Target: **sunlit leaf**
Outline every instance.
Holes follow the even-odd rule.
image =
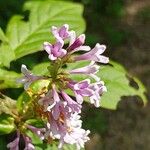
[[[0,115],[3,113],[11,115],[11,114],[16,113],[16,101],[0,93]]]
[[[33,118],[35,119],[30,119],[26,121],[26,123],[34,126],[38,128],[41,128],[45,126],[45,125],[42,120],[38,119],[37,119]]]
[[[43,42],[46,41],[51,41],[52,39],[52,34],[50,34],[50,27],[54,25],[56,26],[60,26],[64,24],[69,24],[71,28],[71,29],[77,30],[79,34],[85,30],[85,25],[84,21],[82,17],[83,8],[82,5],[69,2],[54,1],[48,0],[44,0],[46,1],[34,1],[26,2],[24,6],[24,10],[29,10],[30,12],[28,21],[24,21],[22,16],[17,15],[12,17],[7,27],[6,34],[7,37],[9,41],[11,47],[15,53],[16,58],[19,58],[28,54],[30,54],[36,52],[40,50],[43,50]]]
[[[8,134],[15,130],[14,119],[15,118],[13,118],[9,115],[5,114],[1,114],[0,117],[0,135],[7,134]]]
[[[18,84],[17,85],[16,79],[20,77],[20,74],[17,73],[13,71],[10,71],[0,68],[0,89],[9,88],[17,88],[21,86]]]
[[[40,64],[39,64],[34,67],[32,71],[34,74],[39,75],[47,75],[48,71],[47,67],[51,64],[49,62],[45,62]]]
[[[40,81],[33,82],[30,86],[28,90],[23,92],[19,97],[17,101],[17,107],[19,111],[23,111],[24,105],[25,107],[28,103],[29,102],[32,100],[32,96],[43,94],[47,88],[49,84],[50,81],[46,80],[38,80]]]
[[[144,93],[146,92],[146,90],[144,86],[137,78],[133,77],[132,77],[136,83],[138,85],[138,89],[135,89],[137,88],[131,86],[130,83],[128,76],[130,76],[131,77],[124,68],[124,67],[119,64],[114,62],[109,62],[112,64],[110,65],[101,65],[100,71],[97,74],[101,79],[102,80],[104,81],[108,91],[104,93],[101,100],[100,99],[101,107],[111,109],[116,109],[119,101],[120,101],[123,96],[139,96],[143,102],[145,105],[147,101],[147,99]],[[71,70],[77,68],[79,68],[88,64],[88,63],[83,61],[83,62],[76,63],[72,64],[69,64],[67,69]],[[83,80],[88,77],[84,75],[74,75],[71,77],[75,80],[79,81]],[[85,100],[88,102],[89,102],[87,99]],[[69,94],[71,94],[70,92]]]
[[[18,97],[17,104],[17,108],[19,112],[23,112],[24,105],[25,107],[27,104],[27,102],[29,102],[31,98],[30,97],[26,92],[24,92]]]
[[[0,26],[0,40],[4,42],[8,42],[8,40],[3,31]]]
[[[119,64],[114,62],[112,62],[110,63],[114,66],[104,66],[102,67],[100,73],[99,71],[99,76],[100,76],[103,81],[104,79],[108,91],[102,96],[101,105],[102,107],[112,109],[116,109],[118,103],[121,99],[121,97],[126,96],[139,96],[145,105],[147,103],[147,99],[145,95],[146,90],[144,86],[138,79],[133,77],[135,79],[136,79],[135,81],[139,88],[137,90],[136,88],[131,86],[130,83],[129,78],[126,76],[130,76],[132,75],[128,75],[127,71]]]
[[[0,49],[0,66],[5,66],[9,67],[11,61],[15,59],[15,54],[11,47],[10,48],[9,44],[3,44],[5,43],[1,44]]]

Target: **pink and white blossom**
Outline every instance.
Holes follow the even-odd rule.
[[[105,86],[104,87],[104,83],[105,82],[102,81],[98,82],[91,84],[89,88],[93,90],[94,93],[91,97],[90,95],[90,100],[91,104],[94,104],[96,106],[94,107],[99,107],[100,106],[100,102],[101,96],[104,92],[107,92],[107,90]]]
[[[77,61],[85,60],[89,60],[97,62],[100,62],[105,64],[109,62],[109,58],[102,55],[101,54],[105,51],[106,47],[105,45],[100,45],[98,42],[95,47],[90,51],[84,54],[77,56],[74,57],[74,60]]]
[[[38,95],[36,95],[35,101],[37,110],[39,110],[40,116],[46,120],[45,128],[38,128],[31,125],[26,125],[26,128],[36,135],[42,140],[46,139],[59,140],[59,144],[58,148],[61,149],[64,144],[69,144],[76,145],[76,149],[79,150],[84,147],[85,143],[89,140],[88,136],[91,131],[82,129],[82,121],[80,115],[84,98],[89,99],[90,103],[95,105],[95,107],[99,107],[102,94],[107,91],[103,81],[101,81],[99,76],[96,75],[100,67],[95,63],[100,62],[105,64],[109,62],[109,58],[102,55],[107,46],[98,44],[92,49],[88,46],[84,45],[85,41],[85,36],[86,35],[82,34],[77,37],[75,31],[69,31],[69,25],[65,24],[59,28],[53,26],[51,31],[54,36],[56,40],[54,44],[48,42],[44,42],[44,48],[48,54],[48,56],[54,66],[53,65],[52,69],[48,69],[50,73],[46,77],[50,84],[46,89],[47,93],[45,93],[45,89]],[[45,77],[35,76],[26,68],[23,64],[21,70],[24,75],[18,82],[24,83],[25,90],[29,87],[31,83]],[[68,71],[63,70],[63,66],[67,65],[72,62],[83,61],[91,61],[90,65],[85,65],[84,67],[76,68],[67,72]],[[21,134],[17,133],[17,138],[6,146],[11,150],[19,150],[18,146],[19,142],[20,135]],[[25,143],[25,150],[34,150],[35,148],[30,137],[23,135]],[[72,80],[72,75],[86,75],[88,78],[81,81]],[[70,56],[74,53],[79,51],[85,51],[85,53],[77,56]],[[69,45],[64,48],[65,40],[69,40]],[[71,91],[71,95],[67,94],[70,89]],[[56,63],[56,69],[54,68]],[[94,78],[94,80],[90,78]]]
[[[54,26],[53,25],[51,30],[55,38],[59,40],[62,39],[63,40],[68,38],[70,34],[68,30],[69,30],[69,25],[68,24],[64,24],[61,28],[58,28]]]
[[[75,95],[76,99],[79,104],[82,104],[83,100],[83,97],[88,97],[93,95],[93,90],[89,88],[90,82],[90,81],[91,80],[87,79],[79,82],[73,82],[73,81],[69,83],[68,82],[68,87],[70,87],[73,91]]]
[[[32,145],[32,141],[30,137],[23,135],[24,140],[25,142],[25,146],[24,150],[35,150],[35,148],[33,144]]]
[[[61,39],[60,41],[58,41],[54,44],[53,45],[48,42],[44,42],[44,50],[46,50],[46,52],[47,52],[49,56],[48,56],[51,61],[52,59],[52,61],[57,59],[60,58],[61,58],[66,55],[67,51],[64,49],[63,48],[64,43]]]
[[[21,133],[17,132],[17,136],[15,140],[7,144],[7,148],[9,148],[11,150],[19,150],[19,146],[20,134]]]
[[[28,130],[29,129],[35,134],[42,140],[44,140],[44,138],[45,128],[37,128],[31,125],[27,125]]]
[[[89,46],[85,46],[83,45],[85,42],[85,34],[82,34],[78,37],[76,37],[76,33],[74,31],[70,31],[70,41],[68,49],[69,52],[72,53],[79,51],[89,51],[91,48]]]
[[[42,98],[37,102],[44,107],[44,112],[48,111],[52,113],[53,117],[57,120],[60,114],[60,109],[64,109],[61,107],[65,107],[64,106],[62,103],[64,102],[61,102],[57,91],[56,92],[56,88],[54,84],[52,88],[48,93],[47,93],[45,97]]]
[[[79,149],[84,148],[85,141],[86,143],[89,139],[88,134],[89,136],[90,131],[88,129],[87,131],[81,128],[82,124],[82,120],[81,122],[80,117],[77,113],[73,113],[71,117],[66,119],[66,127],[68,127],[68,129],[62,136],[61,138],[60,136],[60,141],[59,148],[63,148],[62,147],[64,143],[71,144],[71,145],[75,144],[77,148],[77,150],[81,150]]]
[[[45,96],[40,99],[39,99],[38,103],[43,106],[44,109],[43,110],[44,112],[49,111],[56,105],[56,101],[54,101],[52,93],[52,90],[48,91],[48,92]]]
[[[88,75],[93,78],[97,81],[101,80],[100,79],[97,75],[96,77],[96,74],[99,70],[100,66],[96,65],[95,62],[92,61],[89,65],[81,68],[74,69],[70,71],[69,72],[69,73],[74,74],[79,74]]]
[[[24,85],[24,89],[27,90],[32,83],[33,82],[43,78],[45,77],[38,76],[32,75],[34,74],[30,72],[25,65],[22,65],[21,68],[21,72],[25,75],[21,78],[17,79],[18,84],[19,83],[23,83]]]
[[[81,122],[80,117],[77,113],[73,113],[69,118],[65,118],[63,122],[61,121],[56,121],[55,119],[51,118],[51,123],[48,123],[47,126],[47,131],[45,135],[47,137],[49,136],[53,138],[54,139],[58,139],[60,141],[59,144],[58,148],[61,149],[65,143],[70,144],[75,144],[78,150],[79,150],[84,147],[85,141],[86,143],[89,139],[88,134],[89,136],[90,131],[88,129],[87,131],[81,128],[82,126],[82,120]]]
[[[81,113],[81,110],[82,106],[76,102],[67,94],[63,91],[61,91],[61,94],[64,100],[67,102],[66,107],[68,107],[69,111],[69,112],[74,113]]]

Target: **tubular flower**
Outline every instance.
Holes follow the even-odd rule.
[[[44,48],[49,55],[49,59],[52,60],[56,60],[57,58],[61,58],[62,57],[67,53],[66,50],[62,49],[62,48],[64,44],[62,41],[59,41],[53,45],[49,44],[51,43],[45,42],[44,43]]]
[[[82,122],[80,118],[80,115],[84,98],[89,99],[90,103],[95,105],[95,107],[99,107],[102,94],[107,91],[103,81],[96,75],[100,68],[100,66],[96,64],[97,62],[104,63],[108,63],[109,58],[102,55],[107,46],[98,44],[92,49],[88,46],[84,46],[85,40],[85,35],[83,34],[77,37],[75,31],[69,31],[69,25],[66,24],[59,28],[53,26],[51,30],[56,40],[56,42],[52,44],[48,42],[44,42],[44,50],[48,53],[48,57],[50,60],[50,66],[48,67],[49,75],[42,77],[34,75],[28,71],[25,65],[22,65],[22,72],[24,75],[24,77],[18,80],[25,84],[25,89],[30,88],[30,84],[35,81],[40,79],[44,79],[49,81],[49,86],[45,88],[48,89],[41,94],[33,96],[32,105],[37,111],[35,114],[42,120],[46,127],[38,128],[34,126],[30,125],[26,125],[26,130],[29,130],[38,136],[42,140],[48,141],[49,139],[59,141],[58,149],[61,149],[65,143],[70,144],[75,144],[78,150],[80,150],[89,139],[88,135],[91,131],[82,129]],[[68,71],[62,67],[67,64],[68,67],[70,63],[76,63],[76,61],[83,61],[92,61],[89,65],[83,67],[71,69]],[[31,150],[35,148],[31,143],[31,138],[24,136],[26,148]],[[72,79],[73,74],[74,76],[81,75],[85,75],[83,81],[77,81]],[[74,53],[78,51],[85,51],[85,54],[77,55],[73,56],[73,52]],[[8,144],[9,149],[10,148],[18,144],[18,139],[16,139],[15,144]],[[64,46],[65,40],[70,41],[66,49]]]
[[[27,125],[27,128],[37,135],[39,137],[40,137],[41,140],[44,140],[44,136],[45,128],[37,128],[33,126],[29,125]]]
[[[8,144],[7,143],[7,148],[9,148],[11,150],[19,150],[19,146],[20,136],[21,136],[19,131],[17,131],[17,138],[13,141]],[[24,140],[25,144],[24,150],[35,150],[35,148],[33,144],[32,143],[31,137],[30,139],[28,136],[24,135],[22,135]]]
[[[109,61],[108,57],[106,57],[102,55],[101,54],[105,51],[106,47],[105,45],[101,45],[98,43],[99,44],[95,44],[97,45],[90,51],[86,53],[79,56],[74,57],[74,60],[77,61],[85,60],[89,60],[97,62],[104,63],[104,64],[109,62]]]
[[[53,25],[51,30],[53,34],[56,39],[60,40],[63,39],[61,40],[67,39],[70,35],[68,29],[69,29],[69,25],[68,24],[64,24],[61,28],[58,28],[54,26]]]
[[[69,45],[67,49],[68,49],[68,52],[75,53],[73,52],[82,51],[80,50],[85,51],[89,51],[91,48],[88,46],[83,46],[83,45],[85,42],[85,34],[81,34],[78,38],[76,38],[76,34],[75,31],[70,31],[70,41]]]
[[[27,68],[25,65],[22,65],[21,67],[21,71],[24,75],[24,77],[17,79],[18,84],[19,83],[23,83],[24,85],[24,89],[27,90],[32,82],[36,81],[43,78],[43,77],[33,75]]]
[[[17,132],[17,138],[13,141],[8,144],[7,143],[7,148],[9,148],[11,150],[19,150],[19,144],[20,134],[21,133]]]
[[[35,150],[35,148],[33,144],[32,145],[32,141],[31,138],[27,137],[28,136],[23,136],[25,142],[25,146],[24,150]]]
[[[99,70],[100,66],[97,65],[92,62],[91,64],[90,62],[90,65],[80,68],[76,69],[70,71],[71,74],[86,74],[84,75],[96,74]]]

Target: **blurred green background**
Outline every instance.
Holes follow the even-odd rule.
[[[148,91],[148,98],[150,98],[150,58],[150,50],[149,46],[150,42],[150,0],[74,0],[74,2],[78,2],[83,4],[85,8],[84,13],[84,17],[87,23],[87,28],[86,32],[87,38],[86,42],[93,47],[97,42],[102,43],[107,45],[107,54],[110,58],[123,64],[128,69],[131,74],[135,75],[141,79],[147,87]],[[120,102],[116,111],[112,111],[103,109],[96,109],[89,105],[85,105],[83,113],[84,128],[90,129],[92,133],[91,137],[91,141],[86,145],[86,150],[149,150],[150,148],[150,104],[143,108],[137,97],[133,97],[127,98],[124,97],[122,101]],[[0,26],[5,30],[8,20],[15,14],[23,14],[27,16],[29,12],[22,12],[22,8],[23,4],[26,0],[0,0]],[[26,64],[30,64],[31,67],[38,62],[43,60],[41,59],[41,55],[37,53],[38,54],[26,57]],[[20,70],[20,65],[24,62],[25,58],[19,59],[19,60],[10,66],[16,71]],[[16,92],[16,96],[12,95],[13,98],[17,97],[18,90]],[[6,90],[7,95],[11,95],[11,89],[8,94]],[[48,59],[44,57],[42,59]],[[128,99],[125,102],[124,99]]]

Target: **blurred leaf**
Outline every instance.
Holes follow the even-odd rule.
[[[16,88],[20,87],[20,85],[16,83],[16,79],[20,77],[20,74],[16,73],[17,72],[10,71],[0,68],[0,89],[9,88]]]
[[[23,112],[23,109],[24,107],[31,98],[30,97],[26,92],[24,92],[18,97],[17,104],[17,108],[19,112]]]
[[[73,145],[65,144],[63,148],[63,150],[73,150],[77,149],[75,145]],[[82,148],[79,150],[84,150],[84,148]]]
[[[37,75],[47,75],[48,71],[47,67],[50,65],[50,62],[45,62],[40,64],[39,64],[35,66],[32,70],[33,73]]]
[[[12,114],[16,112],[16,101],[0,93],[0,115],[3,113],[11,115]]]
[[[0,65],[3,65],[9,67],[11,61],[15,59],[15,55],[14,52],[8,44],[2,43],[0,47]]]
[[[30,119],[26,121],[27,124],[32,125],[38,128],[41,128],[45,126],[45,125],[42,120],[34,119]]]
[[[57,150],[58,148],[54,145],[52,145],[44,143],[42,142],[44,141],[40,140],[40,138],[32,132],[31,131],[27,131],[27,135],[32,139],[32,142],[35,147],[36,150]]]
[[[46,80],[42,79],[44,80],[39,80],[35,82],[32,83],[30,87],[30,92],[31,90],[33,94],[38,94],[43,92],[43,90],[49,86],[50,81],[45,79]]]
[[[1,114],[0,117],[0,135],[12,133],[10,132],[14,131],[15,127],[14,122],[14,118],[10,117],[10,115],[6,114]]]
[[[101,101],[101,107],[111,109],[116,109],[117,107],[118,102],[121,100],[121,97],[126,96],[139,96],[145,105],[147,103],[147,99],[144,93],[146,92],[146,90],[143,84],[136,78],[132,77],[138,86],[138,89],[135,88],[130,85],[130,82],[128,77],[126,76],[130,76],[124,68],[124,67],[117,63],[111,61],[110,64],[112,64],[112,66],[110,65],[101,65],[100,71],[97,74],[101,79],[102,80],[104,81],[108,91],[103,94]],[[69,66],[67,69],[71,70],[77,68],[84,66],[85,66],[89,63],[83,61],[83,62],[76,63],[72,64],[69,64]],[[88,76],[80,75],[73,75],[72,78],[78,81],[83,80]],[[85,100],[88,102],[89,102],[86,98]],[[71,94],[70,92],[69,94]]]
[[[3,31],[0,26],[0,40],[4,42],[8,42],[8,40]]]
[[[29,103],[31,99],[32,101],[31,97],[36,95],[36,94],[38,95],[43,94],[43,93],[46,89],[48,86],[50,81],[46,80],[39,80],[35,82],[34,82],[31,84],[29,89],[21,94],[18,99],[17,101],[17,105],[18,111],[22,112],[25,105],[27,105],[28,101]]]
[[[40,50],[43,50],[43,42],[46,41],[50,41],[52,40],[52,36],[49,32],[51,26],[56,25],[54,26],[59,26],[65,24],[69,24],[71,28],[75,30],[79,33],[83,32],[85,29],[85,24],[83,18],[81,17],[83,10],[83,9],[82,5],[69,2],[54,1],[48,0],[44,0],[46,1],[34,1],[26,2],[24,6],[24,10],[28,10],[30,11],[29,20],[27,21],[23,21],[23,17],[18,15],[14,16],[13,17],[10,21],[7,27],[6,34],[9,41],[11,47],[15,53],[16,58],[19,58],[28,54],[30,54],[36,52]]]
[[[13,50],[11,48],[8,43],[8,40],[2,29],[0,27],[0,41],[2,41],[1,45],[0,46],[0,66],[5,66],[9,67],[11,61],[15,59],[15,55]]]

